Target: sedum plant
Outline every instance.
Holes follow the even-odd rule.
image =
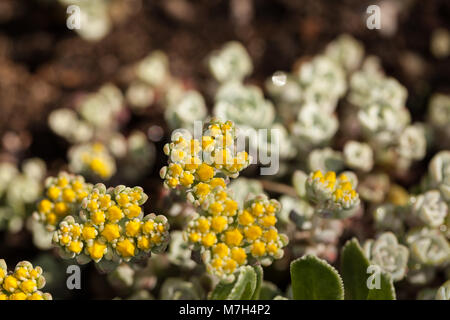
[[[23,161],[20,170],[15,164],[8,162],[0,162],[0,230],[5,229],[12,233],[20,231],[25,223],[28,216],[32,213],[35,201],[42,195],[42,182],[45,176],[47,168],[44,162],[38,158],[32,158]]]
[[[397,237],[392,232],[385,232],[379,236],[376,240],[367,240],[364,244],[364,251],[367,258],[373,263],[381,267],[385,272],[390,274],[391,278],[395,281],[399,281],[404,277],[406,273],[409,251],[407,247],[398,243]]]
[[[205,128],[201,137],[193,138],[187,133],[183,134],[179,132],[173,134],[171,143],[165,145],[164,150],[169,159],[169,165],[162,168],[160,173],[164,181],[164,185],[172,189],[179,189],[186,194],[188,199],[197,208],[197,212],[186,228],[185,236],[194,249],[200,251],[208,272],[228,281],[235,279],[235,273],[248,264],[259,262],[265,265],[271,264],[272,260],[281,258],[283,254],[282,247],[287,244],[286,236],[279,234],[275,226],[277,221],[276,214],[281,208],[277,200],[269,200],[265,195],[258,195],[246,201],[243,208],[239,208],[238,204],[234,199],[227,186],[225,178],[236,178],[242,170],[248,166],[251,160],[245,151],[236,152],[236,129],[231,121],[224,122],[214,119]]]
[[[75,258],[80,263],[86,263],[92,260],[97,263],[103,261],[102,267],[111,265],[116,267],[122,260],[128,261],[146,256],[151,252],[158,253],[164,251],[168,243],[169,225],[165,216],[152,214],[144,215],[141,206],[149,199],[140,187],[131,188],[121,185],[114,188],[107,188],[102,184],[97,184],[93,188],[81,202],[81,210],[65,217],[59,224],[53,235],[53,241],[60,249],[61,255],[66,258]]]
[[[211,54],[208,60],[208,66],[212,75],[213,75],[216,80],[222,83],[232,81],[240,81],[242,80],[253,71],[253,65],[250,57],[245,48],[238,42],[228,42],[219,50]]]
[[[29,261],[20,261],[15,267],[13,271],[8,271],[6,263],[4,259],[0,259],[0,300],[51,300],[52,298],[51,294],[40,291],[45,285],[46,281],[42,275],[43,269],[38,266],[34,267]]]
[[[360,203],[359,194],[355,191],[356,181],[352,181],[344,172],[337,177],[335,171],[329,171],[324,174],[319,170],[318,170],[308,176],[305,186],[306,188],[306,196],[315,206],[316,213],[325,217],[344,218],[354,214]]]
[[[38,202],[37,209],[33,214],[34,219],[38,221],[45,226],[48,231],[53,231],[65,217],[77,211],[81,208],[81,204],[84,198],[87,197],[93,186],[85,181],[82,176],[77,176],[61,171],[57,177],[48,177],[45,182],[45,187],[44,198]]]

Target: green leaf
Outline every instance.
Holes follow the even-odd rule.
[[[344,292],[342,280],[337,271],[324,260],[318,258],[312,255],[305,255],[305,256],[292,262],[290,268],[292,284],[293,299],[298,300],[342,300],[344,297]]]
[[[271,300],[278,296],[282,294],[281,290],[274,284],[272,282],[264,281],[263,280],[261,287],[261,289],[259,299],[262,300]]]
[[[347,241],[342,250],[341,257],[341,271],[345,289],[345,299],[350,300],[366,300],[369,290],[367,286],[367,280],[369,276],[367,269],[370,264],[363,251],[357,239],[353,238],[352,240]]]
[[[229,283],[223,281],[219,282],[215,288],[210,295],[210,300],[247,300],[251,299],[255,291],[257,284],[257,275],[254,269],[250,266],[242,267],[237,277],[233,282]]]
[[[254,267],[254,270],[256,274],[256,287],[254,291],[253,295],[251,298],[251,300],[259,300],[260,298],[261,287],[263,279],[263,270],[261,266],[259,265],[258,265]]]
[[[394,300],[396,299],[396,295],[395,290],[392,279],[391,278],[387,273],[381,272],[380,275],[380,287],[379,289],[373,288],[375,289],[370,289],[368,293],[367,300]]]

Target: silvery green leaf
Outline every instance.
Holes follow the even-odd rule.
[[[244,46],[238,42],[235,41],[227,43],[219,50],[212,53],[208,61],[208,65],[211,73],[218,82],[225,82],[233,80],[241,80],[252,72],[253,68],[251,59]]]
[[[381,267],[384,272],[389,273],[394,281],[399,281],[405,276],[406,272],[409,254],[408,248],[398,243],[396,236],[390,232],[385,232],[378,237],[375,241],[371,240],[365,242],[364,247],[366,255],[371,262]]]
[[[431,227],[438,227],[443,224],[448,213],[448,206],[442,198],[440,192],[437,190],[430,190],[425,193],[414,198],[414,202],[412,208],[412,212],[427,225]]]
[[[370,146],[365,143],[361,143],[357,141],[348,141],[344,147],[343,153],[346,165],[350,168],[367,172],[371,171],[374,161],[373,156],[373,152]]]
[[[414,125],[407,126],[400,135],[399,137],[397,150],[401,157],[408,159],[415,160],[421,160],[425,156],[427,144],[425,135],[425,131],[423,125],[419,124],[412,124]]]
[[[222,85],[217,92],[215,99],[216,102],[213,111],[214,116],[225,121],[226,120],[230,120],[243,130],[246,128],[251,128],[255,129],[262,128],[269,128],[273,123],[275,116],[275,109],[271,101],[265,99],[261,89],[252,85],[245,85],[239,82],[229,82]]]
[[[344,95],[347,87],[344,70],[340,66],[327,56],[323,55],[318,55],[310,61],[302,64],[298,73],[298,80],[303,90],[303,98],[306,103],[316,104],[320,110],[328,114],[332,113],[336,107],[338,99]]]
[[[442,195],[447,202],[450,202],[450,151],[444,150],[436,154],[432,159],[429,165],[429,173],[430,179],[432,184],[439,189]]]
[[[172,129],[185,128],[193,130],[193,126],[195,121],[201,121],[206,117],[207,113],[206,105],[203,96],[197,91],[193,90],[189,90],[184,93],[179,99],[179,100],[167,106],[164,114],[165,118],[169,125]]]
[[[360,65],[364,56],[364,47],[362,43],[350,35],[348,34],[342,34],[334,40],[328,44],[325,50],[325,54],[329,57],[334,61],[343,67],[348,73],[352,72],[357,69]]]
[[[160,86],[169,76],[168,58],[164,52],[158,50],[152,52],[146,57],[139,62],[136,67],[136,74],[139,79],[145,82],[154,87]]]
[[[447,239],[437,230],[435,229],[422,228],[423,229],[411,230],[405,239],[409,246],[411,255],[412,258],[419,263],[434,266],[438,266],[447,263],[450,259],[450,246]]]

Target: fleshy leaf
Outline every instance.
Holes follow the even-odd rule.
[[[378,275],[380,275],[380,287],[379,289],[373,288],[375,289],[370,289],[368,293],[367,300],[394,300],[396,299],[396,295],[395,290],[392,279],[391,278],[387,273],[382,272]]]
[[[229,283],[222,281],[218,283],[216,287],[211,294],[210,297],[211,300],[247,300],[251,299],[254,293],[257,286],[257,274],[253,268],[249,266],[244,266],[240,271],[237,277],[233,282]]]
[[[260,295],[263,278],[263,276],[264,276],[262,267],[259,265],[258,265],[254,267],[254,270],[256,274],[256,287],[255,289],[252,297],[251,300],[258,300],[260,299]]]
[[[367,285],[367,280],[370,275],[366,272],[370,264],[363,251],[357,239],[353,238],[352,240],[347,241],[342,250],[341,259],[341,271],[345,289],[345,299],[350,300],[366,300],[369,292]]]
[[[342,280],[340,276],[336,270],[324,260],[318,258],[312,255],[307,255],[292,262],[290,268],[292,284],[293,299],[298,300],[343,300],[344,296],[344,290]]]

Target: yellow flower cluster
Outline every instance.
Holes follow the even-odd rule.
[[[51,177],[47,178],[46,183],[45,198],[40,201],[37,206],[37,211],[33,214],[34,218],[43,223],[49,231],[53,231],[62,219],[68,215],[78,212],[82,201],[89,193],[92,189],[92,185],[86,182],[82,176],[76,176],[62,171],[57,177]]]
[[[99,142],[84,144],[73,147],[69,152],[70,164],[71,169],[75,172],[80,173],[92,174],[99,177],[104,180],[107,180],[115,173],[116,169],[115,161],[103,144]]]
[[[161,176],[165,181],[165,185],[171,188],[181,187],[187,194],[187,198],[198,208],[198,213],[189,223],[185,232],[186,241],[193,244],[194,248],[201,250],[203,260],[209,272],[220,277],[230,278],[241,266],[259,261],[263,264],[270,264],[274,258],[279,259],[283,254],[282,248],[288,243],[287,236],[279,235],[275,225],[277,221],[276,214],[280,209],[280,204],[275,200],[269,200],[264,196],[259,196],[247,202],[244,209],[239,209],[238,203],[234,200],[223,177],[237,177],[240,171],[247,167],[250,162],[248,155],[244,152],[238,153],[235,158],[231,157],[232,151],[235,144],[235,131],[233,123],[229,121],[223,123],[213,119],[203,134],[201,143],[194,139],[187,139],[182,135],[175,135],[172,143],[166,145],[164,151],[169,157],[169,165],[161,170]]]
[[[15,268],[14,271],[8,274],[7,267],[5,262],[2,258],[0,261],[0,300],[51,300],[52,296],[48,293],[44,293],[40,291],[45,285],[45,279],[42,275],[42,269],[38,265],[35,269],[30,262],[24,261],[18,263]]]
[[[103,257],[107,260],[119,261],[123,260],[127,261],[138,256],[147,254],[151,251],[156,253],[164,250],[167,245],[169,232],[169,226],[166,216],[151,214],[145,216],[141,207],[148,198],[141,187],[130,188],[123,186],[108,189],[102,184],[97,184],[83,201],[79,217],[67,216],[59,225],[53,236],[53,241],[63,249],[63,256],[70,258],[78,257],[91,259],[98,263]]]
[[[244,209],[237,210],[237,206],[232,210],[233,214],[229,216],[229,211],[211,212],[210,207],[204,211],[204,215],[197,215],[189,224],[186,231],[187,240],[202,250],[202,257],[208,271],[219,276],[228,276],[236,271],[239,267],[251,262],[259,261],[266,266],[274,260],[283,257],[283,248],[288,242],[287,236],[279,234],[275,226],[277,221],[276,214],[280,209],[280,204],[275,200],[270,200],[265,196],[261,195],[247,202]],[[220,190],[216,194],[222,192],[221,187],[216,187]]]
[[[172,142],[165,145],[164,150],[165,154],[169,156],[169,165],[162,168],[160,173],[166,186],[173,189],[179,186],[187,188],[198,182],[208,183],[219,172],[226,176],[233,177],[237,177],[240,171],[246,168],[249,164],[251,159],[245,151],[236,152],[236,135],[234,126],[232,122],[228,121],[224,123],[213,119],[199,139],[192,138],[190,134],[178,132],[172,136]]]
[[[319,170],[310,173],[305,185],[306,187],[307,195],[310,200],[322,207],[324,213],[330,213],[337,217],[345,217],[349,211],[356,208],[360,202],[359,196],[347,175],[343,173],[336,177],[336,173],[333,171],[329,171],[324,174]]]

